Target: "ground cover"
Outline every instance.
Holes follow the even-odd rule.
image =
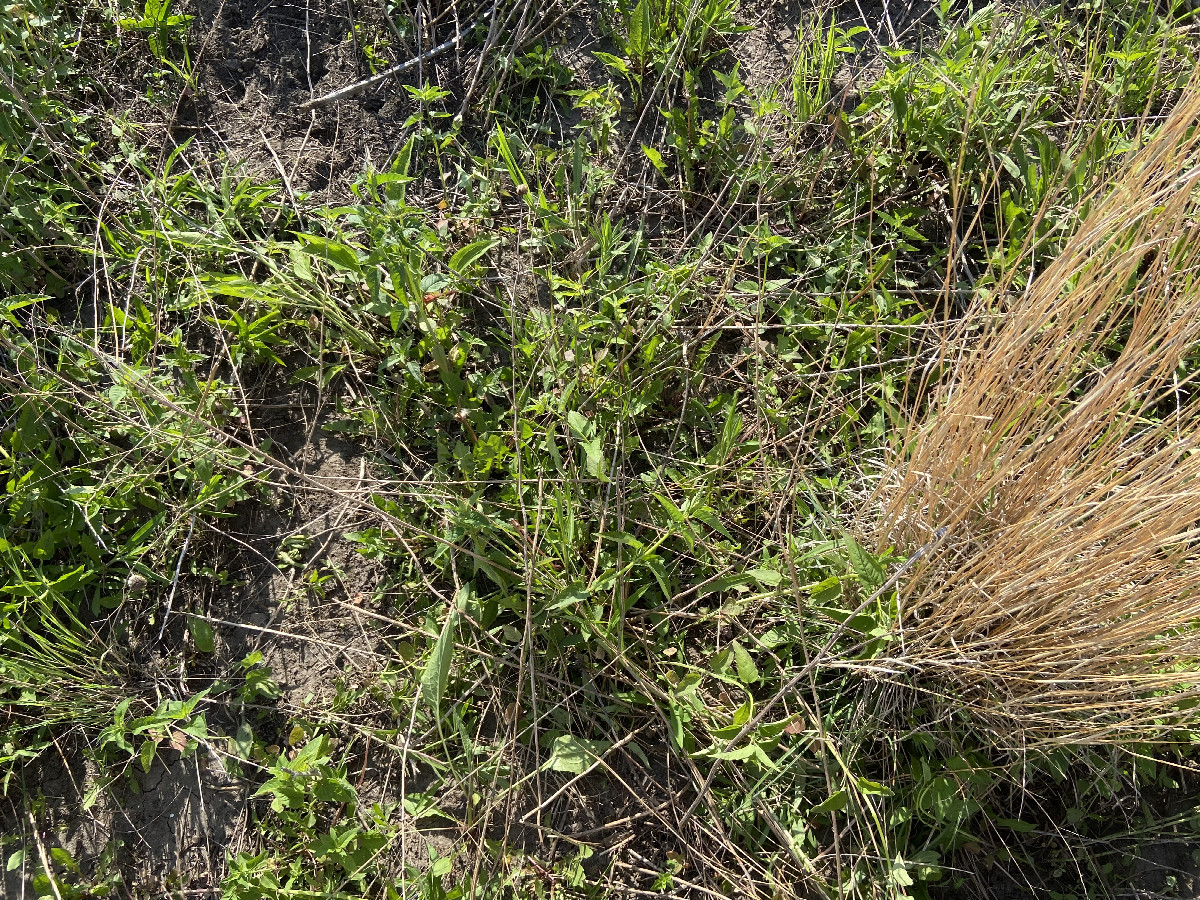
[[[27,3],[0,11],[1,460],[6,492],[0,512],[0,789],[8,896],[425,897],[1078,897],[1194,895],[1200,811],[1195,794],[1194,412],[1195,24],[1186,4],[791,8],[731,0],[497,4]]]

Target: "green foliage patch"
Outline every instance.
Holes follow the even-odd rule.
[[[940,330],[1019,263],[1052,258],[1079,219],[1081,200],[1151,129],[1190,77],[1196,54],[1185,10],[1096,6],[1032,10],[989,7],[959,18],[946,5],[938,39],[918,52],[891,48],[851,103],[831,87],[836,69],[862,55],[863,32],[820,16],[802,24],[788,77],[756,88],[734,57],[745,14],[733,0],[642,0],[605,7],[604,81],[587,83],[545,42],[513,49],[487,104],[455,117],[450,93],[434,84],[405,85],[413,110],[395,157],[362,172],[342,206],[323,208],[186,144],[159,155],[83,115],[65,85],[83,73],[67,50],[78,22],[27,3],[0,16],[0,240],[0,382],[0,572],[0,791],[33,815],[38,785],[23,780],[52,747],[90,759],[89,806],[176,754],[211,758],[248,786],[251,837],[224,861],[219,892],[233,900],[292,897],[607,896],[606,884],[735,896],[958,897],[980,872],[1025,871],[1047,896],[1096,896],[1129,876],[1139,840],[1194,831],[1195,818],[1144,809],[1121,823],[1122,797],[1179,791],[1195,737],[1181,732],[1178,745],[1012,752],[964,709],[947,719],[892,657],[903,636],[895,588],[907,559],[860,545],[853,515],[936,377]],[[292,695],[260,652],[228,654],[229,634],[180,584],[238,591],[221,570],[224,520],[316,481],[290,464],[258,417],[289,391],[322,399],[324,432],[354,444],[372,475],[346,503],[354,522],[340,538],[385,574],[368,611],[370,664],[311,699]],[[191,85],[190,15],[150,2],[109,25],[144,37],[161,85]],[[270,561],[312,603],[357,607],[343,572],[299,533],[280,540]],[[121,852],[85,874],[62,850],[51,866],[22,846],[8,864],[32,875],[38,896],[100,896],[133,865]],[[558,801],[623,796],[618,824],[579,836]],[[654,834],[656,856],[621,857],[606,846]],[[106,128],[112,158],[88,161]],[[509,840],[516,822],[538,839]]]

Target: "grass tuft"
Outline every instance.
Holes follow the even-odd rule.
[[[1024,291],[1001,301],[980,298],[946,350],[954,366],[872,499],[883,506],[876,538],[914,551],[931,543],[899,592],[899,660],[906,668],[952,686],[951,697],[992,722],[996,742],[1109,742],[1132,736],[1165,738],[1194,713],[1200,686],[1190,674],[1200,653],[1197,511],[1200,507],[1200,404],[1190,372],[1200,331],[1197,224],[1200,178],[1200,94],[1185,95],[1159,132],[1128,160],[1111,188],[1091,197],[1076,233]]]

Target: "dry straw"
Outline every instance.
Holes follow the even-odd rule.
[[[955,336],[962,351],[872,500],[879,544],[915,549],[944,527],[946,537],[914,566],[900,589],[896,658],[937,694],[967,706],[1003,742],[1096,742],[1167,735],[1193,713],[1185,711],[1200,694],[1200,395],[1195,384],[1200,326],[1200,134],[1200,94],[1189,91],[1154,138],[1131,157],[1111,187],[1091,198],[1082,223],[1061,254],[1021,291],[1007,290],[1001,316],[969,316],[978,333]]]

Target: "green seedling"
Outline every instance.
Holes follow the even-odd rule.
[[[167,66],[186,82],[190,79],[191,65],[187,47],[186,33],[193,17],[189,15],[172,14],[172,0],[146,0],[141,17],[137,19],[129,18],[119,20],[119,25],[125,30],[146,33],[149,49],[159,63]],[[183,62],[180,66],[170,58],[169,53],[173,44],[178,44],[183,54]]]

